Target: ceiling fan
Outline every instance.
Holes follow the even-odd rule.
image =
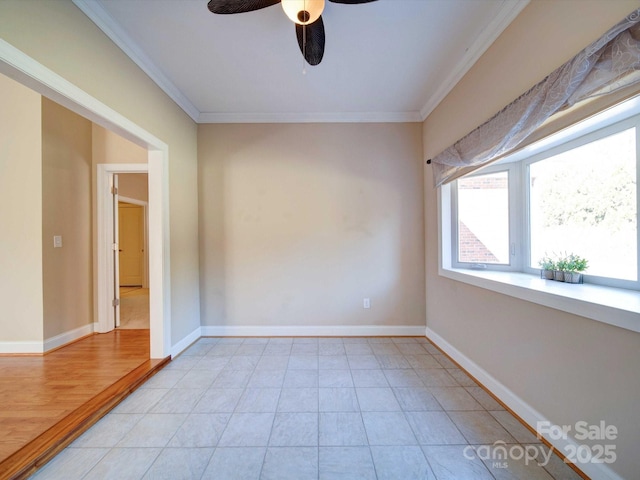
[[[296,34],[299,46],[305,60],[311,65],[318,65],[323,57],[325,45],[325,35],[324,26],[321,15],[325,5],[325,0],[210,0],[207,7],[212,13],[221,14],[231,14],[248,12],[264,8],[281,3],[285,14],[296,24]],[[377,0],[328,0],[333,3],[346,4],[361,4],[373,2]]]

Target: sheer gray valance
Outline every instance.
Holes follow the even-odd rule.
[[[633,12],[604,35],[499,112],[489,120],[432,159],[435,185],[439,186],[459,176],[461,171],[467,172],[493,161],[517,149],[540,125],[557,112],[564,110],[583,100],[596,96],[607,94],[640,82],[640,9]]]

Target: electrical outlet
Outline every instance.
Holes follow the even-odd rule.
[[[370,308],[370,299],[368,298],[364,298],[363,301],[363,308],[368,309]]]
[[[62,236],[59,236],[57,235],[53,237],[54,248],[62,248]]]

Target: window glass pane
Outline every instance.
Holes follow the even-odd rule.
[[[462,178],[457,181],[458,205],[458,262],[494,264],[509,264],[509,238],[508,171]]]
[[[589,263],[588,274],[628,280],[637,280],[637,240],[635,127],[530,165],[530,188],[531,266],[537,268],[539,259],[545,255],[572,253],[585,257]]]

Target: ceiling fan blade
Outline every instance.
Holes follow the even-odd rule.
[[[280,3],[281,0],[210,0],[208,3],[208,8],[212,13],[221,14],[231,14],[248,12],[268,7]]]
[[[361,4],[373,2],[378,0],[328,0],[333,3],[346,4]]]
[[[304,26],[296,24],[296,33],[300,49],[307,62],[313,66],[318,65],[322,60],[325,47],[325,32],[322,17],[320,16],[314,23]]]

